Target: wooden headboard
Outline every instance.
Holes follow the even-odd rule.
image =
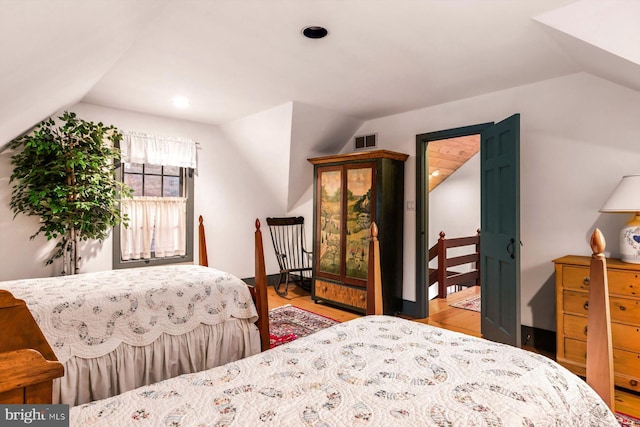
[[[63,376],[64,368],[59,362],[23,300],[15,299],[11,293],[0,289],[0,324],[4,330],[15,331],[15,333],[6,333],[0,334],[0,404],[46,404],[52,402],[52,385],[53,379]]]

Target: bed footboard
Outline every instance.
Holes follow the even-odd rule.
[[[23,300],[15,299],[10,292],[0,290],[0,329],[7,331],[15,331],[15,334],[6,333],[0,335],[0,403],[5,404],[44,404],[52,402],[52,387],[53,379],[63,376],[64,372],[63,365],[59,363],[52,350]]]

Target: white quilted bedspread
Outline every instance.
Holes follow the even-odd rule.
[[[148,345],[163,333],[178,335],[191,331],[200,324],[214,325],[233,318],[257,320],[257,313],[246,284],[233,275],[210,268],[194,265],[174,265],[116,270],[56,277],[18,280],[0,282],[0,289],[8,290],[17,298],[24,300],[46,337],[59,361],[63,363],[73,356],[91,358],[104,355],[112,351],[122,343],[139,346]]]
[[[618,426],[615,418],[602,401],[582,380],[548,358],[519,349],[397,318],[384,316],[368,316],[337,325],[257,355],[203,372],[185,375],[119,395],[109,399],[71,408],[71,426],[267,426],[541,426]]]

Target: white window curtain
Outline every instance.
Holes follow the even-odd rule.
[[[131,199],[125,199],[121,201],[121,212],[129,216],[129,224],[127,228],[121,226],[121,256],[124,261],[135,259],[149,259],[153,250],[156,257],[182,256],[186,255],[186,205],[187,199],[182,197],[135,197]]]
[[[123,132],[123,138],[120,144],[121,158],[124,163],[142,163],[165,166],[175,166],[196,169],[197,164],[196,153],[196,142],[189,139],[173,137],[163,137],[135,132]]]

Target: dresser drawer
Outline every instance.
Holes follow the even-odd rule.
[[[342,285],[316,279],[315,284],[315,297],[344,304],[362,309],[366,309],[366,290]]]
[[[588,304],[589,296],[588,292],[581,292],[565,290],[563,293],[563,306],[562,308],[564,312],[578,314],[586,316],[588,311]]]
[[[640,297],[640,274],[632,271],[625,271],[608,269],[608,275],[607,273],[609,292],[611,294],[618,294],[637,298]]]
[[[562,270],[562,286],[566,289],[575,289],[587,291],[589,290],[590,278],[590,269],[584,267],[564,266]]]
[[[613,348],[620,349],[640,353],[640,327],[621,324],[612,322],[611,327]],[[567,337],[582,340],[586,340],[587,332],[587,317],[564,314],[563,317],[564,327],[563,334]]]
[[[640,297],[640,273],[632,271],[616,270],[608,268],[607,278],[608,282],[609,293],[612,294],[637,298]],[[590,271],[589,267],[563,266],[563,275],[562,286],[566,289],[579,290],[588,291],[590,280]]]
[[[613,353],[615,377],[615,381],[616,385],[635,390],[640,392],[640,354],[623,350],[614,349]],[[583,341],[565,338],[565,359],[581,364],[586,364],[586,350],[587,346],[586,341]]]
[[[640,326],[640,300],[610,296],[610,312],[612,322],[626,323]],[[566,313],[573,313],[586,316],[588,313],[588,306],[589,294],[586,292],[582,292],[565,290],[563,293],[563,311]]]

